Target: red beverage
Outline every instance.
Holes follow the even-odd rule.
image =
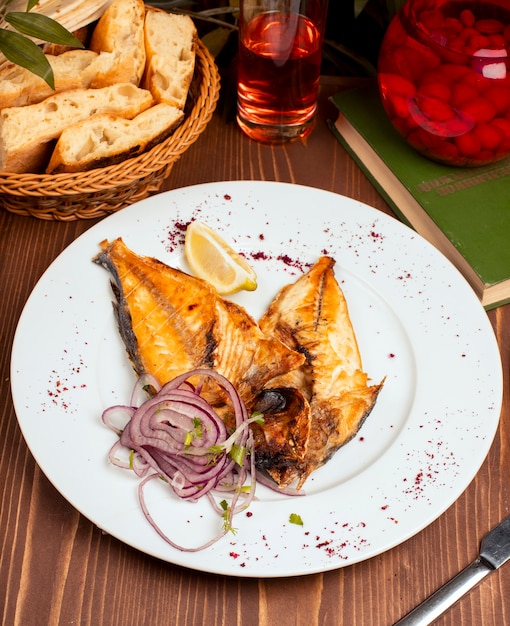
[[[322,37],[320,31],[310,19],[297,14],[283,14],[276,11],[259,14],[243,27],[239,50],[238,83],[238,123],[247,135],[259,141],[277,142],[305,136],[312,131],[316,107],[320,70]]]

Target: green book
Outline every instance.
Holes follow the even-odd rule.
[[[409,225],[438,248],[461,272],[477,294],[486,310],[510,302],[510,158],[488,166],[473,168],[458,168],[442,165],[425,158],[406,144],[391,124],[383,109],[376,84],[340,92],[331,98],[339,112],[338,119],[329,122],[330,128],[355,160],[400,219]]]

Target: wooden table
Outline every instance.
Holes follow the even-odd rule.
[[[508,389],[510,358],[510,304],[488,313],[500,346],[505,374],[505,398],[500,426],[488,456],[476,478],[453,506],[428,528],[396,548],[364,562],[331,572],[288,579],[244,579],[205,574],[174,566],[137,552],[102,532],[79,513],[54,489],[36,464],[21,435],[11,401],[9,379],[10,351],[16,324],[24,304],[42,272],[67,245],[96,222],[90,220],[60,223],[17,216],[0,210],[0,365],[0,622],[6,626],[79,625],[166,626],[172,624],[195,626],[316,625],[389,626],[475,558],[481,537],[510,511],[510,395]],[[220,180],[247,179],[275,180],[310,185],[350,196],[390,213],[389,208],[326,127],[325,119],[334,113],[326,97],[340,85],[324,81],[318,125],[308,142],[276,147],[262,146],[243,137],[221,106],[205,132],[176,165],[164,189]],[[510,623],[510,564],[486,580],[437,622],[442,625],[497,626]]]

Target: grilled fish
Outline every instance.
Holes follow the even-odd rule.
[[[266,383],[276,375],[281,375],[304,363],[304,356],[286,346],[276,337],[266,336],[244,308],[219,296],[207,282],[169,266],[156,259],[134,254],[119,237],[112,242],[102,241],[101,251],[94,260],[108,270],[112,277],[112,287],[116,300],[114,307],[120,333],[135,371],[139,375],[150,372],[163,384],[181,374],[199,368],[211,368],[222,374],[233,384],[248,408]],[[225,398],[218,395],[206,398],[221,412]]]
[[[263,458],[259,459],[259,469],[266,471],[280,486],[285,487],[297,480],[297,489],[301,488],[308,476],[330,458],[336,450],[350,440],[356,433],[372,409],[383,383],[369,386],[367,374],[363,372],[361,359],[355,333],[351,322],[345,297],[334,275],[334,259],[323,256],[309,271],[295,282],[282,288],[259,321],[259,325],[263,332],[278,338],[291,348],[305,355],[306,361],[301,367],[275,377],[267,383],[266,387],[288,388],[297,387],[310,404],[310,432],[303,459],[278,457],[274,462]]]
[[[199,368],[211,368],[224,375],[235,387],[250,412],[258,410],[264,413],[264,425],[253,424],[257,467],[283,488],[295,483],[300,490],[310,473],[325,463],[335,451],[355,434],[373,407],[382,384],[369,386],[367,376],[362,370],[361,358],[343,294],[334,276],[334,260],[323,256],[309,272],[281,290],[257,325],[242,306],[220,297],[207,282],[171,267],[154,258],[136,255],[120,238],[112,242],[102,241],[100,253],[93,260],[110,271],[112,289],[115,296],[114,310],[127,353],[137,374],[151,373],[163,384],[181,374]],[[218,389],[205,386],[203,393],[219,414],[229,423],[229,408]]]

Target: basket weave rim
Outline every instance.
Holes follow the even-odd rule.
[[[0,172],[0,192],[20,196],[59,196],[66,193],[92,193],[128,184],[156,171],[178,159],[181,155],[198,137],[212,117],[219,97],[220,83],[219,73],[212,56],[202,41],[197,39],[196,64],[202,73],[197,96],[191,110],[180,126],[169,137],[146,152],[113,165],[82,172],[54,174],[41,174]]]

